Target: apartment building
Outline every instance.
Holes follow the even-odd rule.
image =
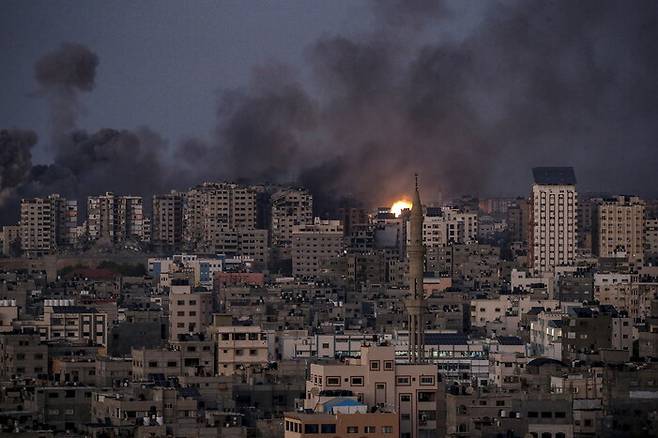
[[[308,373],[309,377],[306,383],[306,397],[303,404],[306,409],[313,409],[317,404],[339,392],[356,396],[357,400],[369,406],[382,406],[398,413],[401,437],[414,438],[430,436],[437,427],[437,406],[439,383],[438,367],[433,364],[396,364],[395,346],[381,346],[362,346],[359,359],[347,359],[344,363],[330,364],[311,364]]]
[[[594,297],[600,304],[612,306],[619,311],[626,312],[631,319],[637,320],[650,311],[650,303],[653,298],[653,294],[642,294],[637,274],[623,273],[612,273],[600,272],[594,274],[594,288],[593,293]]]
[[[48,346],[43,342],[38,334],[20,333],[0,333],[0,379],[4,380],[8,380],[14,377],[25,378],[35,378],[48,373]]]
[[[13,331],[13,322],[19,319],[19,308],[15,299],[0,299],[0,332],[9,332]]]
[[[91,239],[108,239],[114,243],[122,242],[128,239],[144,240],[144,215],[142,198],[137,196],[119,196],[107,191],[104,195],[89,196],[87,200],[87,233]]]
[[[342,224],[337,220],[322,220],[315,218],[313,224],[301,225],[297,225],[293,227],[292,238],[292,272],[295,277],[315,277],[325,271],[329,261],[339,256],[344,251],[344,242]]]
[[[635,196],[619,196],[613,199],[605,199],[597,203],[593,211],[592,225],[593,253],[599,257],[614,257],[622,253],[632,261],[641,263],[644,257],[645,217],[645,210],[644,201]]]
[[[633,337],[632,332],[632,320],[624,315],[618,313],[614,307],[607,305],[594,307],[569,308],[562,327],[562,358],[567,361],[580,360],[589,360],[594,361],[605,360],[604,353],[609,350],[615,350],[619,353],[618,357],[627,361],[632,352]]]
[[[132,349],[132,376],[136,381],[152,379],[156,376],[170,377],[187,376],[212,376],[215,372],[215,345],[213,341],[202,336],[186,336],[175,342],[171,342],[167,348],[146,348]]]
[[[240,228],[237,233],[237,243],[238,249],[237,251],[240,256],[251,259],[255,263],[262,267],[266,267],[269,260],[268,230]]]
[[[217,373],[222,376],[230,376],[237,375],[247,378],[253,371],[267,366],[273,356],[274,338],[273,333],[269,333],[256,326],[227,325],[221,318],[217,318],[214,324],[207,330],[216,343],[217,355]]]
[[[21,233],[21,229],[20,225],[14,225],[10,226],[2,226],[2,254],[9,257],[14,256],[16,251],[16,248],[20,248]]]
[[[175,278],[171,280],[169,296],[169,337],[170,341],[176,341],[182,336],[194,333],[203,333],[212,321],[213,303],[212,293],[204,288],[193,288],[188,279]]]
[[[428,207],[425,212],[423,223],[423,244],[428,248],[435,248],[457,243],[461,244],[465,244],[477,242],[478,228],[478,221],[477,214],[473,213],[465,213],[456,209],[448,207],[440,208]],[[407,245],[409,237],[409,222],[407,222],[406,227]]]
[[[75,306],[72,305],[68,306],[44,306],[43,323],[45,324],[40,327],[41,333],[45,336],[47,340],[63,340],[74,343],[81,343],[90,342],[95,345],[99,345],[107,347],[108,337],[108,315],[91,307]]]
[[[41,255],[51,253],[59,248],[73,245],[75,238],[74,230],[77,224],[77,201],[68,201],[55,193],[47,198],[22,199],[19,229],[21,248],[27,255]]]
[[[256,224],[256,192],[248,187],[230,183],[215,183],[207,182],[190,189],[186,194],[186,201],[184,213],[186,223],[185,234],[185,241],[194,248],[207,246],[209,242],[217,239],[217,234],[221,232],[234,232],[239,229],[254,229]]]
[[[399,437],[398,414],[390,412],[381,412],[371,413],[358,411],[354,413],[307,413],[289,412],[284,415],[284,438],[347,438],[364,435],[370,438],[388,438]]]
[[[539,167],[533,169],[534,182],[530,200],[531,208],[529,250],[530,262],[535,271],[541,273],[553,270],[556,266],[573,264],[576,255],[577,205],[576,178],[572,167]]]
[[[272,246],[277,248],[282,257],[290,256],[291,252],[293,231],[294,227],[313,223],[313,197],[307,190],[289,188],[280,190],[273,194],[271,198],[271,242]]]
[[[224,267],[225,257],[208,258],[187,254],[176,254],[172,256],[164,258],[149,258],[147,264],[148,274],[152,276],[161,287],[170,287],[172,278],[176,277],[176,273],[186,272],[193,283],[194,288],[200,286],[210,289],[213,287],[215,273],[222,271]]]
[[[522,242],[527,241],[528,237],[529,216],[530,216],[528,199],[518,198],[507,208],[506,216],[507,230],[510,240],[514,242]]]
[[[183,211],[184,201],[184,194],[173,191],[167,194],[153,195],[153,208],[151,222],[151,241],[153,245],[162,249],[172,251],[171,252],[182,249],[184,228],[184,215]]]

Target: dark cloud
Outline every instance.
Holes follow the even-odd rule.
[[[77,43],[64,43],[56,50],[43,56],[35,63],[35,77],[42,93],[47,97],[50,103],[53,132],[54,136],[63,135],[74,129],[76,125],[76,120],[80,109],[78,97],[80,92],[89,92],[94,88],[96,71],[99,61],[98,56],[87,47]]]
[[[451,38],[445,36],[446,17],[459,21],[463,6],[456,2],[375,2],[375,12],[382,27],[371,34],[355,37],[324,37],[309,48],[308,57],[313,75],[313,100],[318,106],[318,121],[311,141],[296,148],[314,155],[300,166],[294,154],[282,155],[278,168],[299,172],[300,178],[319,190],[337,194],[348,193],[364,198],[369,205],[385,203],[407,190],[414,172],[420,173],[429,199],[468,192],[486,194],[527,192],[529,168],[536,165],[574,164],[584,188],[655,193],[647,184],[658,165],[658,153],[654,151],[658,131],[655,97],[658,93],[658,22],[657,3],[643,0],[630,5],[616,1],[553,2],[493,2],[485,7],[474,30]],[[256,129],[260,118],[245,112],[239,126]],[[432,35],[429,23],[437,26]]]
[[[37,141],[37,136],[34,131],[13,129],[2,129],[0,132],[0,220],[8,223],[7,219],[14,221],[17,219],[15,204],[15,191],[23,185],[31,172],[32,166],[32,159],[31,150]]]
[[[30,149],[36,142],[36,134],[26,131],[2,131],[0,156],[3,168],[2,177],[4,191],[5,187],[15,189],[6,194],[14,196],[8,204],[4,218],[17,218],[17,205],[19,197],[45,196],[55,192],[80,201],[83,212],[87,196],[111,191],[124,194],[134,194],[148,197],[164,189],[164,181],[170,176],[168,168],[161,165],[167,151],[166,143],[158,134],[147,128],[132,130],[101,129],[93,134],[77,128],[80,93],[91,91],[94,86],[98,56],[85,46],[67,43],[56,50],[46,54],[35,63],[35,76],[40,87],[40,93],[50,102],[53,125],[53,133],[50,146],[54,153],[53,164],[32,166]]]
[[[94,191],[115,190],[143,194],[189,185],[205,179],[262,182],[298,181],[312,189],[322,213],[352,199],[362,199],[367,206],[384,205],[409,192],[414,172],[419,172],[427,200],[464,193],[485,194],[526,194],[530,168],[537,165],[575,165],[581,188],[657,194],[649,184],[658,165],[658,108],[655,104],[658,86],[658,2],[644,0],[629,3],[610,0],[489,2],[477,6],[477,15],[462,1],[386,1],[372,4],[378,28],[369,34],[353,36],[326,36],[307,47],[308,69],[299,72],[273,63],[254,69],[252,81],[242,89],[223,92],[219,100],[215,135],[209,139],[189,139],[170,148],[153,133],[106,130],[93,134],[75,132],[79,93],[92,89],[97,59],[87,48],[66,46],[36,63],[41,90],[52,100],[56,128],[55,167],[31,172],[31,181],[39,187],[57,187],[57,180],[78,196]],[[297,79],[300,73],[310,73],[310,82]]]

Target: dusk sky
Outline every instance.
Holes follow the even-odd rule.
[[[35,60],[47,52],[55,49],[63,42],[76,42],[86,45],[99,55],[100,62],[94,91],[82,98],[85,110],[79,122],[80,127],[93,130],[103,127],[132,128],[145,124],[172,141],[188,136],[207,136],[214,127],[218,94],[222,89],[245,86],[252,67],[273,60],[302,66],[305,47],[322,35],[367,30],[373,23],[367,2],[340,1],[292,1],[288,2],[198,1],[191,3],[172,0],[140,1],[34,1],[10,0],[0,3],[0,50],[2,54],[0,119],[4,127],[33,128],[45,141],[48,130],[48,107],[34,94],[37,89],[33,74]],[[42,141],[35,150],[35,159],[42,162],[51,158]]]
[[[0,4],[0,83],[0,128],[30,130],[6,135],[5,160],[1,200],[58,191],[77,199],[108,190],[144,195],[188,187],[203,180],[232,180],[248,182],[300,182],[318,195],[359,199],[368,205],[385,204],[408,193],[414,171],[420,174],[430,200],[469,192],[478,195],[527,195],[532,166],[574,165],[580,190],[658,195],[658,188],[652,183],[658,164],[658,110],[654,101],[658,94],[657,1],[524,2],[396,1],[112,1],[5,1]],[[84,84],[72,77],[86,67]]]

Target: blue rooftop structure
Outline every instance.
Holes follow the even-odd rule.
[[[323,409],[325,413],[332,413],[334,407],[358,406],[364,405],[353,398],[347,398],[337,397],[337,398],[330,400],[324,404]]]

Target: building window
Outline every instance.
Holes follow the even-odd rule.
[[[329,386],[339,386],[340,384],[340,377],[333,376],[331,377],[327,377],[326,380],[326,385]]]
[[[408,376],[398,376],[397,379],[397,385],[402,386],[409,386],[410,384],[410,377]]]
[[[347,429],[347,433],[359,433],[358,427],[356,426],[348,426]]]
[[[304,433],[307,434],[318,434],[319,432],[319,425],[317,424],[305,424],[304,427]]]
[[[393,432],[393,427],[391,426],[382,426],[382,433],[387,434],[392,434]]]
[[[434,377],[432,376],[421,376],[420,381],[420,385],[433,385],[434,383]]]
[[[374,426],[365,426],[364,429],[364,431],[366,434],[371,433],[376,433],[376,427]]]
[[[362,386],[364,385],[364,381],[362,376],[354,376],[350,378],[350,382],[352,386]]]
[[[336,425],[334,424],[322,424],[320,428],[321,433],[324,434],[332,434],[336,433]]]
[[[393,368],[393,361],[384,361],[384,369],[387,370],[392,370]]]
[[[418,401],[421,402],[431,402],[435,401],[435,393],[433,392],[421,391],[423,392],[418,392]]]
[[[380,368],[380,362],[378,361],[370,361],[370,370],[374,371],[378,371]]]

